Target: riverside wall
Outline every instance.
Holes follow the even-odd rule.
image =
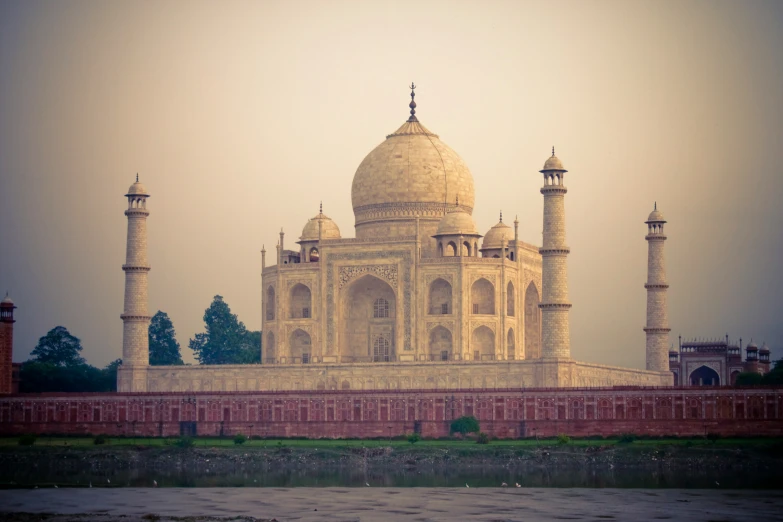
[[[544,437],[566,434],[572,436],[610,436],[628,433],[644,436],[692,436],[713,433],[723,436],[783,436],[783,388],[693,388],[656,388],[617,387],[605,388],[414,390],[242,392],[202,393],[133,393],[21,394],[0,398],[0,436],[26,433],[128,436],[230,435],[241,433],[248,436],[327,438],[382,438],[417,432],[426,437],[448,436],[450,421],[463,415],[474,415],[480,422],[482,431],[499,438]]]

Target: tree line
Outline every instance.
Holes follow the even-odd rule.
[[[92,366],[81,356],[82,348],[81,340],[73,335],[64,326],[56,326],[40,339],[31,353],[32,358],[22,364],[20,375],[20,391],[28,393],[51,392],[99,392],[116,391],[117,371],[123,360],[116,359],[103,368]],[[205,332],[196,334],[188,345],[201,365],[261,363],[261,331],[249,331],[220,295],[216,295],[204,314]],[[180,347],[172,321],[165,312],[159,311],[152,317],[149,328],[149,365],[183,365]]]

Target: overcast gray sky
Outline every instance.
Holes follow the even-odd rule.
[[[0,3],[0,290],[8,290],[18,306],[14,360],[25,361],[40,336],[60,324],[82,339],[87,361],[101,366],[121,355],[126,192],[137,171],[152,195],[149,206],[150,311],[164,310],[172,317],[186,360],[192,360],[187,340],[203,329],[202,314],[214,295],[220,293],[250,329],[260,329],[260,246],[272,251],[281,226],[290,246],[321,202],[347,238],[354,235],[350,193],[352,176],[365,155],[407,118],[409,82],[416,81],[419,120],[461,155],[475,176],[475,220],[483,232],[496,223],[501,208],[508,221],[519,215],[521,239],[540,245],[542,224],[541,167],[553,144],[568,170],[566,207],[573,356],[578,359],[636,367],[644,367],[646,219],[656,199],[666,218],[671,337],[719,336],[767,341],[776,357],[782,356],[783,232],[783,3],[770,1],[412,2],[5,2]]]

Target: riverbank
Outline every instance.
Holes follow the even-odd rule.
[[[153,486],[153,480],[163,487],[182,486],[210,487],[215,486],[363,486],[366,482],[375,485],[409,487],[423,486],[439,487],[460,485],[469,480],[479,487],[518,482],[527,487],[718,487],[783,489],[783,478],[775,471],[783,467],[783,442],[766,439],[732,440],[651,440],[622,443],[615,441],[573,441],[560,445],[553,441],[495,441],[484,446],[468,441],[424,441],[414,444],[402,441],[281,440],[275,441],[249,441],[241,446],[220,440],[221,445],[211,445],[209,441],[199,441],[191,448],[163,445],[159,438],[149,445],[117,443],[94,445],[91,439],[48,439],[31,446],[0,445],[0,488]]]
[[[240,488],[179,489],[53,490],[0,491],[0,517],[10,522],[30,522],[43,519],[49,522],[167,522],[172,520],[198,522],[223,520],[320,522],[324,521],[359,522],[413,520],[446,521],[464,520],[479,521],[537,521],[558,519],[581,520],[642,520],[665,519],[674,521],[703,522],[720,520],[741,522],[779,520],[783,507],[783,493],[775,491],[695,490],[537,489],[499,488],[425,488],[397,489],[365,488],[276,488],[262,491]],[[28,513],[58,513],[69,517],[34,518]]]

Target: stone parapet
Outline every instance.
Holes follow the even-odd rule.
[[[564,355],[546,359],[524,360],[490,360],[486,361],[458,360],[424,362],[420,361],[379,363],[346,363],[266,364],[206,366],[141,366],[121,369],[121,391],[130,391],[134,385],[138,391],[161,392],[258,391],[308,390],[315,392],[326,390],[390,390],[428,389],[455,390],[465,388],[521,388],[596,386],[665,386],[671,384],[670,374],[642,370],[576,362]]]

